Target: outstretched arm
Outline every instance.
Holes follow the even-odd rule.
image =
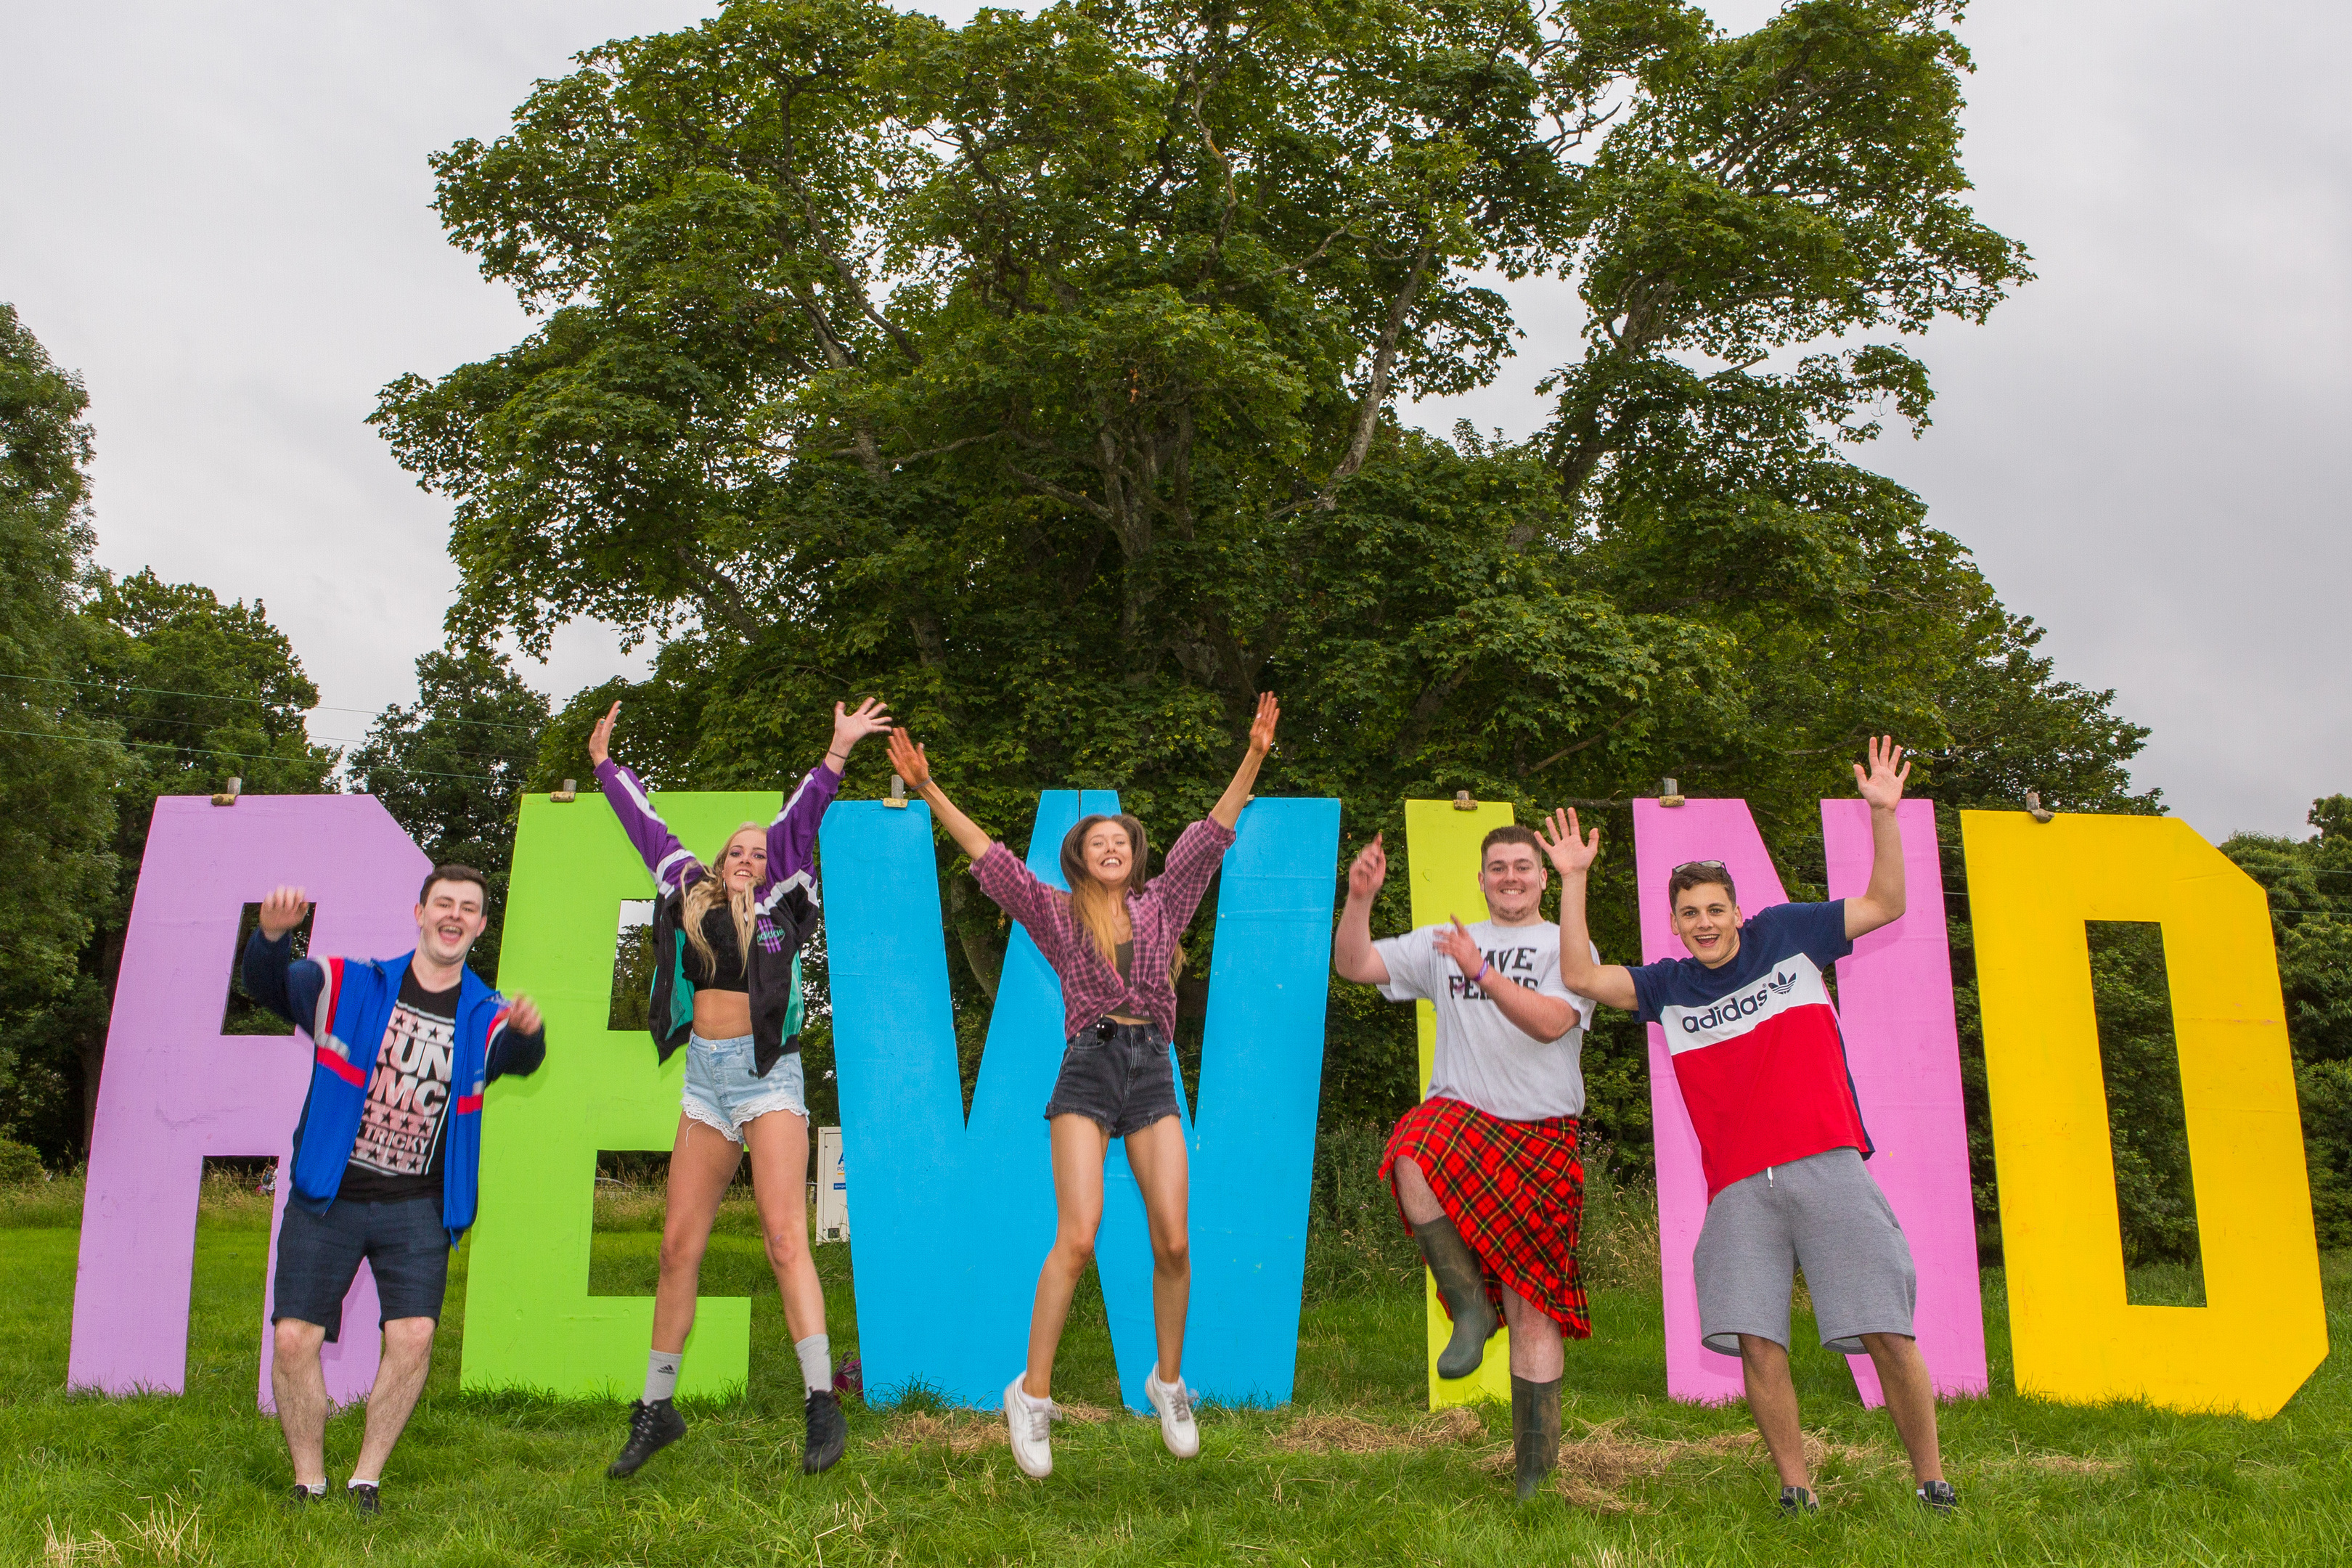
[[[1228,787],[1211,811],[1210,817],[1230,832],[1234,827],[1251,794],[1263,762],[1273,745],[1279,714],[1278,701],[1273,694],[1261,692],[1243,760]]]
[[[1598,1003],[1628,1011],[1637,1008],[1638,999],[1631,970],[1626,965],[1596,963],[1587,918],[1587,894],[1590,868],[1598,857],[1601,835],[1598,828],[1582,837],[1574,809],[1554,812],[1548,833],[1540,824],[1537,834],[1561,880],[1559,976],[1568,989]]]
[[[1385,880],[1386,865],[1381,835],[1377,835],[1360,852],[1350,865],[1348,875],[1348,896],[1334,936],[1333,969],[1342,979],[1363,984],[1386,984],[1391,979],[1386,963],[1373,944],[1369,921],[1372,902]]]
[[[1906,909],[1906,875],[1897,810],[1911,765],[1889,735],[1872,739],[1868,748],[1869,768],[1853,764],[1859,792],[1871,807],[1873,865],[1866,890],[1861,898],[1843,900],[1845,937],[1852,942],[1900,918]]]
[[[953,804],[931,777],[925,747],[914,742],[905,729],[890,730],[887,742],[893,771],[929,805],[934,815],[966,855],[976,861],[990,851],[993,840]]]
[[[788,795],[767,832],[767,858],[761,891],[812,871],[819,823],[837,792],[847,757],[860,739],[889,731],[887,710],[879,699],[866,699],[855,712],[846,712],[843,703],[835,702],[834,731],[822,764],[811,770]]]
[[[663,894],[675,891],[698,871],[699,863],[677,840],[654,808],[642,781],[633,771],[611,759],[609,748],[620,705],[616,700],[593,730],[587,747],[602,792]]]

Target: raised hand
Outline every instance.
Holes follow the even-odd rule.
[[[837,702],[834,706],[835,722],[833,738],[827,754],[845,760],[856,744],[864,738],[891,731],[891,722],[886,705],[880,699],[866,699],[854,711],[845,711],[844,704]]]
[[[1859,793],[1874,811],[1894,811],[1899,803],[1910,772],[1910,763],[1905,759],[1904,749],[1895,743],[1890,736],[1873,737],[1868,745],[1868,772],[1860,763],[1853,765]]]
[[[1451,918],[1451,929],[1438,928],[1433,943],[1438,952],[1454,962],[1465,978],[1474,982],[1487,961],[1475,941],[1456,916]]]
[[[906,784],[910,790],[920,791],[929,781],[929,768],[925,749],[914,742],[905,729],[894,729],[888,731],[887,751],[893,770]]]
[[[309,904],[303,889],[296,887],[281,886],[273,889],[259,905],[258,922],[261,932],[266,939],[274,942],[299,924],[307,914]]]
[[[1369,900],[1375,896],[1385,883],[1386,860],[1381,835],[1377,834],[1351,862],[1348,874],[1349,897],[1352,900]]]
[[[541,1031],[543,1019],[534,1002],[528,995],[519,994],[509,1001],[508,1026],[520,1034],[536,1034]]]
[[[1262,758],[1273,749],[1279,713],[1278,700],[1272,692],[1260,694],[1249,734],[1248,748],[1253,755]]]
[[[600,766],[609,759],[610,741],[621,703],[616,700],[606,713],[593,729],[587,746],[592,763]]]
[[[1580,836],[1580,825],[1574,809],[1555,810],[1548,824],[1538,821],[1536,833],[1556,871],[1564,878],[1586,873],[1598,858],[1601,832],[1596,826],[1586,838]]]

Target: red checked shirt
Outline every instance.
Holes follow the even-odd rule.
[[[1126,901],[1132,929],[1131,979],[1123,979],[1072,910],[1066,892],[1045,885],[1000,841],[993,844],[971,868],[982,890],[1024,927],[1061,981],[1066,1005],[1066,1040],[1112,1012],[1151,1020],[1164,1038],[1172,1038],[1177,1016],[1171,970],[1177,944],[1236,835],[1210,818],[1190,826],[1167,853],[1162,872]]]

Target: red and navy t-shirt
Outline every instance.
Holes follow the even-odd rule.
[[[1692,957],[1664,960],[1631,969],[1642,1020],[1661,1025],[1681,1092],[1696,1133],[1710,1200],[1720,1190],[1758,1172],[1841,1147],[1874,1152],[1858,1105],[1823,971],[1853,949],[1845,932],[1843,900],[1824,903],[1784,904],[1763,910],[1742,924],[1738,950],[1728,963],[1711,970]]]

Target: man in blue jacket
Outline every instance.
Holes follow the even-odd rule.
[[[383,1357],[367,1405],[363,1444],[346,1489],[362,1513],[377,1512],[381,1474],[425,1381],[452,1250],[476,1215],[483,1093],[489,1079],[535,1071],[546,1055],[541,1016],[527,996],[507,1001],[465,966],[466,954],[486,927],[484,877],[469,866],[436,866],[418,895],[416,950],[393,960],[292,957],[291,933],[309,907],[301,889],[280,886],[260,905],[258,929],[243,955],[243,979],[251,996],[308,1034],[314,1048],[311,1083],[295,1135],[274,1278],[272,1388],[297,1478],[293,1500],[303,1505],[327,1494],[322,1439],[328,1407],[320,1346],[340,1337],[341,1303],[363,1259],[371,1266],[382,1309]]]

